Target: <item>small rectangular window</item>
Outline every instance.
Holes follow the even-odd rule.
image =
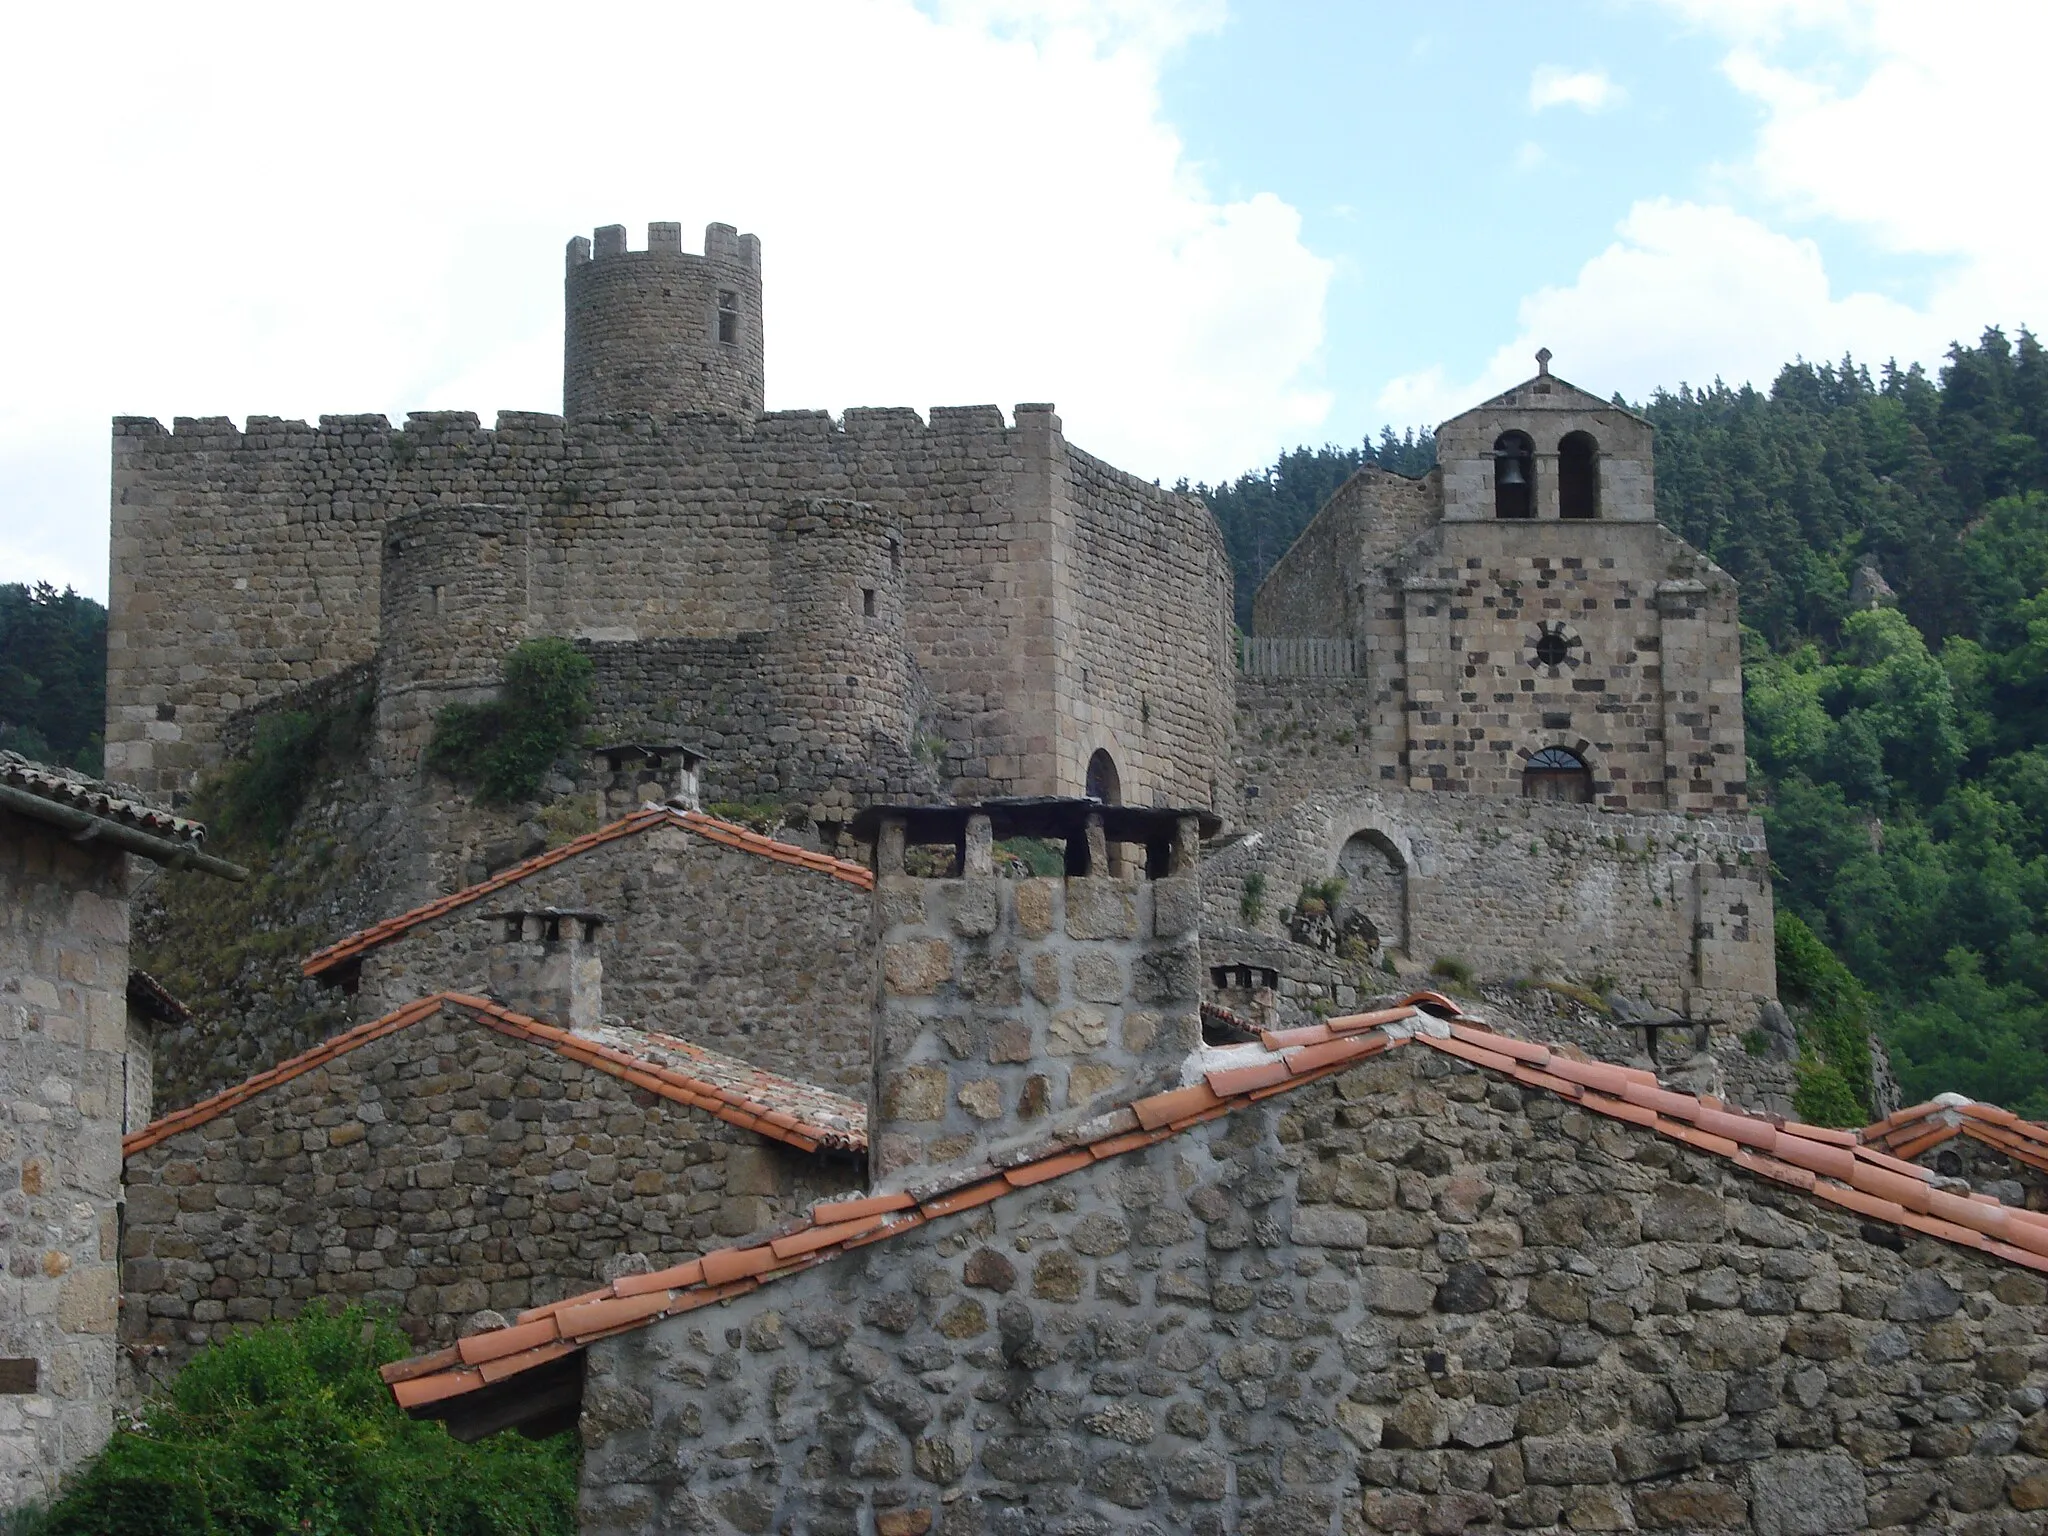
[[[737,293],[731,290],[720,290],[718,294],[718,339],[721,344],[736,344],[739,319]]]
[[[864,615],[871,618],[875,616],[877,611],[876,598],[876,589],[870,588],[862,588],[862,603]]]

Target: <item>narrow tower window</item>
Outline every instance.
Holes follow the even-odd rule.
[[[1495,513],[1498,518],[1527,519],[1534,515],[1534,444],[1526,433],[1511,431],[1499,435],[1493,447],[1494,469]]]
[[[1558,485],[1560,516],[1567,519],[1593,519],[1599,516],[1599,490],[1597,446],[1593,437],[1584,431],[1573,431],[1560,440],[1558,454]]]
[[[738,338],[739,312],[736,292],[731,290],[720,290],[718,294],[718,339],[721,344],[736,344]]]
[[[877,609],[876,594],[876,588],[862,588],[862,604],[864,616],[871,618],[876,616]]]

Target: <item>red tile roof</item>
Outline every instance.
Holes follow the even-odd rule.
[[[867,891],[873,887],[873,874],[863,866],[775,840],[697,811],[682,811],[665,805],[648,805],[615,822],[500,871],[484,881],[379,922],[313,954],[302,963],[302,973],[313,978],[398,937],[416,926],[460,909],[564,861],[618,839],[665,826],[681,827],[719,845],[827,875]]]
[[[63,768],[37,763],[11,751],[0,751],[0,783],[38,798],[196,848],[207,837],[204,824],[149,805],[136,792]]]
[[[1859,1132],[1861,1143],[1909,1161],[1927,1151],[1959,1136],[1979,1142],[2026,1166],[2048,1174],[2048,1127],[2023,1119],[2002,1108],[1973,1101],[1958,1094],[1944,1094],[1931,1101],[1899,1110]]]
[[[2048,1217],[1938,1190],[1927,1171],[1859,1143],[1855,1135],[1738,1111],[1713,1098],[1665,1090],[1651,1072],[1590,1061],[1574,1050],[1502,1036],[1474,1020],[1438,1016],[1455,1005],[1436,994],[1416,994],[1399,1007],[1336,1019],[1306,1029],[1265,1033],[1260,1044],[1203,1049],[1198,1082],[1142,1099],[1079,1127],[1063,1142],[998,1173],[976,1172],[951,1188],[833,1201],[781,1233],[748,1241],[654,1273],[621,1278],[600,1289],[522,1313],[508,1329],[479,1333],[449,1348],[385,1366],[383,1374],[401,1408],[431,1418],[433,1405],[489,1386],[617,1333],[719,1302],[865,1245],[1157,1142],[1251,1102],[1342,1071],[1387,1050],[1416,1043],[1571,1101],[1583,1110],[1640,1126],[1869,1219],[1899,1225],[2016,1264],[2048,1273]]]
[[[227,1113],[269,1090],[446,1009],[508,1036],[538,1044],[676,1103],[697,1107],[725,1122],[810,1152],[823,1148],[852,1154],[866,1151],[866,1106],[823,1089],[773,1074],[670,1036],[607,1027],[598,1038],[587,1038],[511,1011],[483,997],[441,992],[412,1002],[377,1020],[357,1026],[208,1099],[160,1118],[123,1139],[124,1158]]]

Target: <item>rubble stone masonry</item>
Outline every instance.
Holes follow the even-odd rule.
[[[195,1349],[251,1323],[292,1316],[308,1304],[353,1300],[391,1309],[417,1344],[447,1344],[479,1310],[515,1311],[599,1284],[625,1255],[644,1255],[654,1267],[676,1262],[859,1184],[856,1160],[797,1152],[645,1092],[536,1044],[443,1013],[384,1036],[128,1158],[121,1343],[137,1373],[130,1390],[167,1380]],[[111,1291],[106,1310],[111,1371]]]
[[[58,1478],[99,1449],[110,1432],[114,1391],[121,1136],[127,1096],[127,856],[102,844],[80,844],[55,828],[0,810],[0,1213],[0,1244],[7,1262],[0,1284],[0,1510],[53,1492]]]
[[[939,1533],[1162,1529],[1215,1533],[1729,1531],[1795,1536],[1873,1530],[2036,1536],[2048,1509],[2048,1285],[2040,1274],[1859,1220],[1679,1145],[1442,1059],[1404,1052],[1088,1170],[1013,1193],[700,1311],[592,1345],[583,1402],[582,1530],[600,1536],[674,1530]]]
[[[504,892],[421,925],[365,955],[351,1014],[361,1023],[435,991],[487,991],[491,926],[478,915],[510,906],[599,912],[608,920],[597,941],[604,968],[604,1012],[624,1025],[671,1033],[770,1070],[861,1096],[869,1079],[873,964],[868,891],[823,874],[719,846],[685,829],[664,827],[604,844],[542,871]]]

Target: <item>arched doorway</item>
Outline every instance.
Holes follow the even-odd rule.
[[[1552,746],[1534,753],[1527,761],[1522,778],[1522,794],[1524,798],[1573,803],[1589,803],[1594,799],[1592,770],[1582,757],[1569,749]]]
[[[1086,774],[1086,795],[1109,805],[1122,804],[1120,776],[1114,760],[1106,750],[1099,749],[1090,757]]]
[[[1336,914],[1340,936],[1347,927],[1365,937],[1360,918],[1370,928],[1369,946],[1406,950],[1408,946],[1406,891],[1406,861],[1390,839],[1378,831],[1363,830],[1350,837],[1339,850],[1336,873],[1346,881]]]

